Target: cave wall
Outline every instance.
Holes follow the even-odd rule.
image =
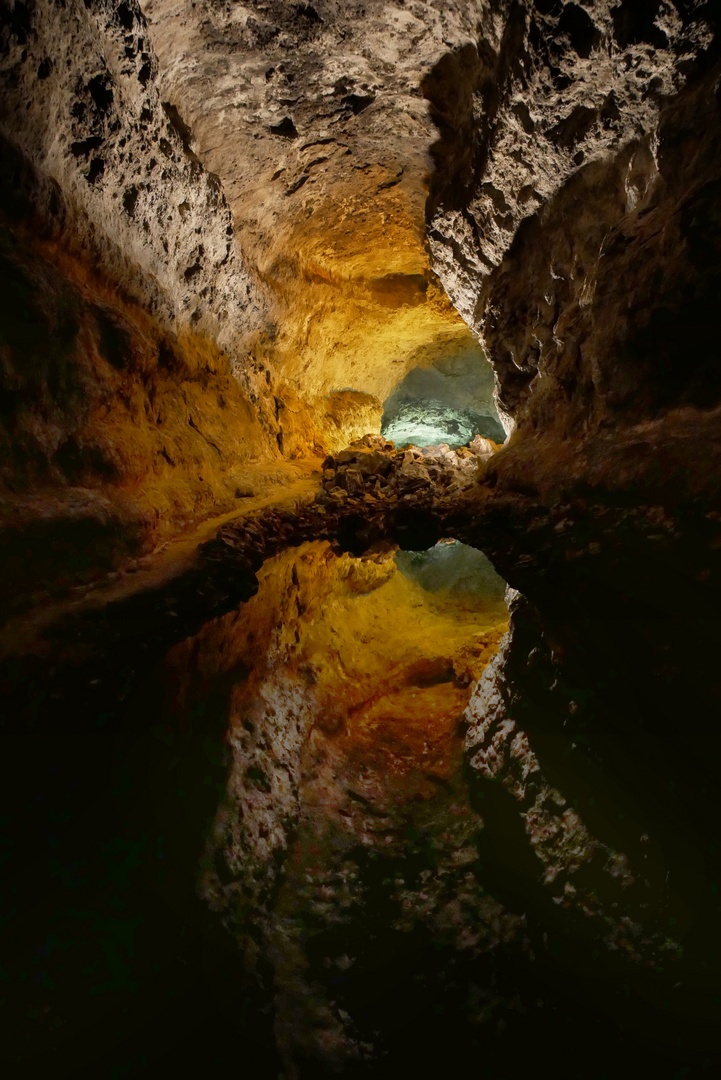
[[[543,767],[545,754],[557,783],[598,838],[627,853],[662,904],[685,949],[676,1002],[667,1006],[684,1032],[677,1067],[685,1053],[701,1069],[720,957],[713,892],[719,866],[711,835],[719,745],[714,722],[721,691],[717,678],[719,412],[715,313],[718,303],[719,78],[718,15],[713,4],[496,4],[498,33],[445,56],[424,84],[440,130],[428,214],[433,264],[454,302],[483,338],[495,371],[498,406],[512,421],[513,435],[481,472],[474,513],[478,541],[513,588],[520,590],[509,646],[495,666],[495,709],[529,736]],[[494,783],[512,792],[515,782],[508,763],[489,779],[478,731],[468,733],[469,777],[480,793]],[[629,1007],[650,1045],[665,1044],[664,1026],[639,1003],[652,991],[636,987]],[[681,735],[689,716],[698,718],[697,738]],[[459,121],[456,103],[459,95],[467,106]]]
[[[230,212],[217,179],[193,156],[182,120],[159,94],[157,60],[148,36],[146,20],[135,2],[59,5],[41,2],[28,5],[9,2],[4,11],[2,57],[2,123],[5,136],[38,172],[35,191],[22,191],[29,179],[21,175],[16,200],[26,198],[52,238],[63,239],[73,253],[91,257],[93,267],[167,326],[189,328],[212,337],[220,347],[231,348],[253,327],[262,298],[237,247]]]
[[[569,397],[575,388],[564,385],[575,376],[594,385],[575,393],[581,411],[597,413],[602,399],[613,397],[616,407],[632,394],[633,363],[625,363],[620,380],[615,356],[635,319],[641,332],[649,321],[649,307],[661,307],[662,282],[647,271],[650,252],[668,242],[667,262],[680,242],[686,277],[710,273],[706,288],[715,291],[711,252],[701,252],[685,218],[671,216],[684,205],[694,217],[696,196],[711,201],[716,164],[713,139],[700,136],[718,122],[714,103],[717,17],[712,6],[665,3],[643,5],[600,3],[583,7],[574,3],[496,4],[496,32],[445,55],[422,84],[441,135],[432,149],[435,165],[427,211],[432,262],[455,306],[484,338],[498,377],[499,404],[517,418],[521,404],[541,393],[541,374],[556,394],[555,378]],[[649,358],[660,346],[658,330],[635,348]],[[703,322],[702,301],[688,325]],[[612,395],[598,370],[607,364]],[[651,368],[636,377],[653,381]]]
[[[145,16],[136,3],[15,4],[5,5],[2,46],[3,224],[4,235],[3,444],[7,465],[3,498],[8,558],[21,575],[26,598],[38,577],[41,593],[79,544],[92,553],[97,574],[116,567],[213,513],[224,513],[248,487],[247,463],[285,458],[314,458],[380,426],[382,402],[410,368],[451,359],[473,346],[472,336],[437,284],[424,245],[427,148],[434,131],[418,86],[418,67],[429,68],[446,42],[467,38],[476,9],[374,5],[365,15],[345,5],[228,9],[219,6],[149,5]]]
[[[227,354],[201,335],[165,333],[140,306],[120,303],[114,290],[98,285],[76,266],[60,268],[7,235],[3,257],[6,284],[2,295],[2,383],[0,542],[6,572],[0,592],[22,604],[47,589],[83,583],[128,561],[209,516],[233,510],[240,496],[249,494],[249,464],[277,456],[274,415],[257,410],[232,373]]]
[[[247,463],[279,459],[279,425],[267,368],[250,355],[264,309],[263,288],[251,275],[237,244],[231,216],[219,183],[191,151],[182,121],[157,92],[157,63],[139,7],[130,4],[8,4],[3,9],[0,54],[2,169],[0,224],[2,231],[2,414],[1,418],[3,546],[7,566],[6,587],[26,594],[61,575],[69,583],[84,579],[82,561],[106,571],[207,516],[231,510],[247,486]]]

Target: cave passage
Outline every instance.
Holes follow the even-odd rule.
[[[721,3],[698,0],[242,0],[0,0],[0,865],[3,869],[0,1075],[82,1079],[247,1073],[257,1080],[523,1079],[548,1072],[563,1080],[699,1080],[720,1074],[721,928],[718,776],[721,771],[721,390],[717,319],[721,289]]]
[[[409,445],[426,446],[446,443],[453,449],[466,444],[477,434],[501,444],[505,441],[505,433],[499,417],[494,399],[494,379],[493,370],[481,347],[470,345],[456,354],[439,358],[429,367],[414,367],[384,401],[381,434],[401,448]]]

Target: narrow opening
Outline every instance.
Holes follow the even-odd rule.
[[[439,358],[428,367],[414,367],[384,402],[381,434],[401,448],[411,445],[428,446],[445,443],[454,448],[467,445],[476,434],[502,444],[506,437],[494,401],[494,375],[492,367],[482,350],[476,346],[456,355]]]
[[[398,570],[407,579],[414,582],[426,593],[430,594],[427,602],[431,605],[445,602],[452,603],[461,610],[472,611],[489,616],[497,614],[500,620],[506,613],[505,591],[507,583],[495,570],[489,559],[477,549],[450,538],[441,540],[432,547],[424,551],[398,551],[395,559]]]

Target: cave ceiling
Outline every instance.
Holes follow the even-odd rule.
[[[419,84],[442,52],[467,39],[476,13],[473,5],[293,4],[220,5],[151,2],[143,6],[160,66],[160,95],[175,106],[191,130],[198,155],[210,171],[220,176],[244,254],[269,290],[271,341],[261,350],[279,376],[309,401],[349,388],[383,401],[411,367],[465,349],[473,340],[432,274],[425,242],[425,202],[435,129]]]

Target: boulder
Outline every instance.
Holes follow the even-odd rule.
[[[413,461],[401,464],[397,478],[399,492],[405,494],[415,491],[421,488],[430,486],[432,481],[427,468],[419,462]]]
[[[484,438],[477,434],[470,443],[469,448],[476,457],[483,458],[488,458],[492,456],[498,448],[498,444],[489,439]]]

